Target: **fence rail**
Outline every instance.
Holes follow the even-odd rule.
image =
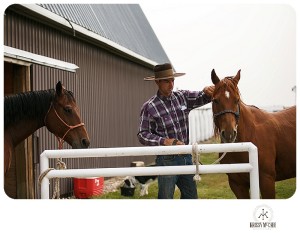
[[[62,178],[71,177],[106,177],[121,176],[158,175],[191,174],[196,174],[196,165],[187,165],[189,166],[149,167],[108,168],[88,169],[76,169],[50,170],[41,181],[41,199],[49,199],[49,179],[56,177]],[[41,170],[41,174],[45,171],[49,169],[49,158],[71,158],[94,157],[111,157],[130,156],[153,155],[191,154],[192,154],[192,145],[186,145],[184,146],[175,146],[131,147],[108,148],[82,149],[74,150],[70,149],[62,150],[45,150],[40,156]],[[235,164],[225,164],[203,165],[199,165],[199,170],[200,174],[217,173],[232,173],[249,172],[250,176],[250,197],[253,199],[259,199],[259,185],[258,162],[258,158],[257,147],[249,142],[244,143],[206,144],[198,145],[198,151],[200,154],[218,152],[239,152],[241,151],[249,153],[249,163]]]
[[[212,113],[211,104],[209,104],[202,107],[194,109],[189,113],[189,141],[191,145],[195,142],[202,142],[207,140],[213,137],[214,133],[213,115]]]

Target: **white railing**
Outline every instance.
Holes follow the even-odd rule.
[[[76,177],[103,177],[126,176],[162,175],[189,174],[196,174],[196,165],[189,165],[187,166],[173,166],[163,167],[159,166],[153,167],[137,167],[115,168],[81,169],[50,170],[41,181],[41,199],[49,199],[49,179],[57,177],[59,178]],[[94,157],[109,157],[132,156],[159,155],[186,154],[192,154],[192,145],[185,145],[183,146],[167,146],[139,147],[100,148],[94,149],[79,149],[75,150],[71,149],[61,150],[45,150],[40,156],[40,162],[41,174],[45,171],[49,169],[49,158],[71,158]],[[249,152],[249,163],[229,164],[199,165],[199,170],[200,174],[219,173],[241,173],[250,172],[250,197],[253,199],[260,199],[259,190],[258,157],[257,147],[251,143],[247,142],[245,143],[211,144],[206,144],[198,145],[198,153],[229,152]]]
[[[211,105],[209,104],[202,107],[194,109],[189,113],[189,144],[191,145],[195,142],[202,142],[209,139],[213,137],[214,133],[213,115],[211,107]]]

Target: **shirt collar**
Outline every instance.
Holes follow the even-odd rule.
[[[157,96],[164,101],[169,100],[174,100],[175,98],[174,92],[172,90],[172,92],[170,96],[171,97],[166,97],[162,95],[159,91],[158,89],[157,94]]]

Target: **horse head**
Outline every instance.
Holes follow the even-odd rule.
[[[222,143],[230,143],[235,141],[237,136],[237,130],[240,112],[240,108],[239,104],[240,100],[240,94],[237,86],[240,79],[240,69],[237,73],[235,77],[225,77],[224,79],[220,80],[213,69],[211,73],[211,79],[214,85],[215,85],[215,89],[212,98],[212,108],[215,126],[215,134],[220,135]]]
[[[49,131],[59,138],[60,146],[61,148],[64,140],[74,149],[79,148],[85,148],[89,147],[90,143],[88,134],[84,125],[81,121],[79,110],[72,92],[67,90],[62,86],[61,82],[57,82],[56,87],[55,94],[47,114],[46,115],[44,121],[45,125]]]

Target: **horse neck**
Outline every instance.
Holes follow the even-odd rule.
[[[237,141],[242,142],[246,140],[246,135],[249,135],[254,126],[254,118],[252,110],[252,107],[248,106],[241,102],[240,105],[240,115],[239,119],[237,137]],[[245,133],[246,132],[248,133]]]
[[[31,135],[37,130],[43,126],[43,124],[35,120],[25,119],[27,120],[21,120],[19,121],[15,124],[10,126],[5,129],[5,135],[10,137],[13,145],[14,146],[18,145],[21,142],[27,138]]]
[[[5,135],[8,136],[9,135],[14,146],[15,146],[35,132],[37,130],[45,125],[44,120],[45,116],[47,113],[54,95],[53,90],[47,90],[45,91],[39,91],[22,93],[9,97],[5,97],[5,108],[4,112],[5,124]]]

